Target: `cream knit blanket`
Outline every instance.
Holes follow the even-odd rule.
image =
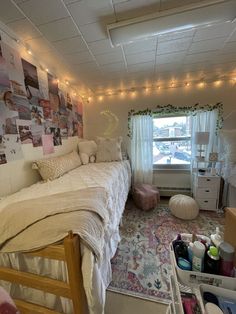
[[[67,235],[70,230],[80,235],[83,240],[93,251],[98,259],[101,257],[104,240],[104,232],[108,221],[107,200],[105,188],[100,187],[88,188],[75,191],[55,194],[47,196],[18,202],[7,205],[0,213],[0,250],[3,252],[11,252],[28,251],[38,249],[61,240]]]

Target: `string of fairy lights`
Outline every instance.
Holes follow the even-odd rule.
[[[168,84],[165,83],[148,86],[142,86],[134,87],[127,89],[112,90],[108,90],[104,93],[99,94],[94,96],[89,96],[87,99],[88,102],[95,101],[103,101],[107,97],[113,97],[117,96],[121,98],[129,97],[134,98],[138,96],[144,95],[149,96],[155,94],[161,93],[162,90],[179,88],[183,88],[188,89],[195,88],[202,89],[212,87],[221,87],[223,84],[228,83],[233,86],[236,86],[236,75],[232,77],[226,77],[213,80],[204,79],[192,81],[186,81],[182,82],[172,81]]]

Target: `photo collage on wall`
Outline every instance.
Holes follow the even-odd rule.
[[[30,144],[34,147],[42,147],[43,154],[49,154],[54,152],[54,147],[62,144],[62,139],[66,139],[73,136],[83,137],[83,104],[80,96],[72,96],[72,93],[63,86],[59,86],[57,79],[54,76],[39,69],[33,64],[21,58],[18,52],[0,40],[0,165],[15,160],[23,159],[22,145],[26,144]]]

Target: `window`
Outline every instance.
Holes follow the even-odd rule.
[[[167,117],[157,118],[153,118],[153,161],[154,165],[158,168],[183,168],[187,169],[190,168],[191,158],[191,117],[182,115],[182,116]]]

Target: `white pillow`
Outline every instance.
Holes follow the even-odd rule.
[[[80,157],[77,152],[73,151],[72,152],[62,156],[54,157],[48,159],[44,159],[33,162],[32,167],[33,169],[37,169],[44,181],[45,180],[53,180],[61,176],[67,172],[71,170],[80,166],[81,166],[81,162]]]
[[[98,146],[98,147],[96,155],[96,162],[106,162],[117,161],[121,161],[122,159],[121,147],[122,137],[112,138],[107,138],[97,137],[96,141]]]
[[[226,160],[232,162],[236,162],[236,129],[231,129],[233,130],[222,130],[220,131],[220,135],[223,141],[223,148]]]
[[[95,156],[97,149],[97,144],[92,140],[88,141],[82,141],[78,143],[78,147],[81,160],[83,164],[84,165],[89,163],[90,162],[94,162],[95,160]]]

